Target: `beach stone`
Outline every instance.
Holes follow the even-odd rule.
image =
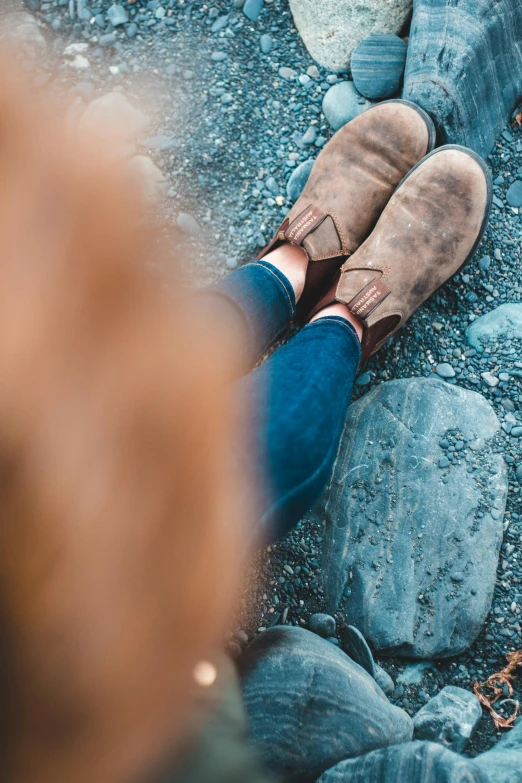
[[[258,19],[263,8],[263,0],[246,0],[242,8],[243,12],[247,18],[251,21],[256,22]]]
[[[260,47],[263,54],[268,55],[272,51],[274,43],[272,37],[266,33],[260,36]]]
[[[518,208],[522,206],[522,180],[515,180],[510,186],[507,191],[506,196],[506,201],[510,206]]]
[[[507,338],[522,340],[522,303],[508,303],[500,306],[475,320],[466,328],[466,339],[470,346],[481,352],[490,344],[496,343]]]
[[[330,615],[322,613],[315,613],[310,616],[308,625],[310,630],[315,633],[324,638],[333,637],[336,631],[336,623],[335,618]]]
[[[439,143],[458,143],[470,147],[485,159],[492,149],[497,136],[509,120],[522,94],[522,4],[516,0],[461,0],[452,3],[446,0],[415,0],[409,40],[404,82],[403,98],[417,103],[430,113],[437,126]]]
[[[296,167],[289,179],[286,188],[288,199],[293,203],[298,199],[306,184],[315,161],[314,159],[308,159]]]
[[[388,673],[379,665],[375,662],[370,647],[358,629],[353,626],[343,626],[340,630],[341,646],[344,651],[353,660],[365,669],[375,680],[384,693],[388,695],[392,693],[395,687],[392,679]]]
[[[330,483],[314,511],[315,518],[325,521],[322,576],[328,612],[337,611],[358,629],[377,652],[420,659],[453,656],[467,649],[481,630],[492,601],[503,529],[502,520],[508,489],[507,468],[501,455],[491,449],[491,440],[499,431],[499,422],[492,406],[480,395],[435,378],[409,378],[382,383],[349,408]],[[450,432],[457,433],[464,446],[442,471],[438,462],[444,454],[443,444]],[[462,574],[462,581],[455,582],[451,575]]]
[[[399,91],[405,67],[407,48],[406,43],[396,35],[386,34],[373,34],[361,42],[352,53],[351,62],[351,73],[354,84],[359,93],[370,99],[381,99],[390,97]]]
[[[349,66],[351,54],[359,42],[372,33],[398,33],[411,12],[412,0],[389,0],[385,3],[380,0],[324,0],[290,0],[290,6],[296,26],[311,56],[321,65],[335,71]]]
[[[482,773],[486,775],[490,783],[521,783],[522,779],[522,719],[519,718],[512,729],[503,735],[499,742],[491,749],[477,756],[474,761]]]
[[[274,773],[295,781],[314,781],[327,769],[340,761],[390,744],[411,740],[413,725],[405,711],[390,704],[371,676],[337,647],[307,630],[290,626],[278,626],[259,634],[239,659],[238,664],[243,684],[243,697],[249,718],[252,739],[265,764]]]
[[[133,144],[147,128],[149,124],[149,118],[131,104],[129,100],[120,92],[111,92],[92,101],[87,107],[80,120],[78,128],[80,132],[97,137],[103,137],[118,142]]]
[[[472,760],[460,756],[435,743],[415,741],[405,743],[374,751],[358,758],[343,761],[330,769],[320,777],[317,783],[488,783],[488,780]],[[497,778],[491,778],[491,783],[496,782]]]
[[[181,231],[186,234],[195,238],[200,236],[202,230],[198,222],[191,214],[187,213],[180,213],[177,218],[176,222]]]
[[[331,128],[335,131],[373,105],[363,97],[358,94],[352,81],[341,81],[331,87],[326,93],[323,99],[322,110]]]
[[[452,686],[446,686],[423,706],[414,717],[414,729],[416,738],[440,743],[449,749],[459,753],[463,751],[476,730],[482,714],[482,708],[476,695],[468,690]]]
[[[126,9],[122,5],[118,3],[113,3],[109,8],[107,12],[107,16],[109,20],[113,27],[125,24],[129,21],[129,17]]]

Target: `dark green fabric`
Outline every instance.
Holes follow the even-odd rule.
[[[216,687],[202,690],[201,698],[196,708],[195,721],[203,727],[191,747],[187,748],[165,772],[153,781],[156,783],[278,783],[277,779],[273,778],[265,772],[255,752],[249,743],[247,723],[238,679],[234,669],[227,662],[227,666],[220,667]],[[225,689],[219,681],[223,679],[226,683]]]

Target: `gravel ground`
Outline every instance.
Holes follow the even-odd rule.
[[[68,0],[28,0],[49,43],[49,65],[60,68],[51,77],[43,60],[37,80],[53,79],[60,91],[85,101],[116,88],[143,107],[152,118],[151,134],[142,151],[152,156],[167,179],[161,210],[172,225],[183,212],[196,218],[202,230],[182,222],[174,237],[189,273],[205,283],[252,259],[287,212],[286,183],[297,164],[314,157],[332,134],[320,109],[324,92],[344,74],[333,74],[315,66],[296,32],[286,0],[266,0],[257,22],[250,21],[232,0],[208,5],[200,0],[154,0],[126,6],[129,21],[114,28],[107,22],[108,1],[79,2],[85,19],[71,18]],[[356,385],[356,398],[387,379],[430,375],[440,363],[450,363],[456,375],[447,381],[481,392],[492,404],[505,427],[497,443],[510,471],[510,490],[504,527],[506,531],[492,611],[483,632],[471,651],[450,662],[439,661],[418,686],[396,688],[393,699],[412,714],[445,683],[468,687],[503,667],[505,653],[522,647],[520,616],[522,609],[522,570],[519,553],[522,540],[522,438],[508,434],[522,403],[522,355],[520,345],[505,343],[479,356],[467,346],[463,332],[472,320],[505,302],[522,302],[519,243],[522,230],[522,215],[506,204],[505,193],[522,165],[522,131],[510,126],[501,134],[489,159],[495,182],[495,196],[489,229],[470,265],[418,312],[397,338],[364,367]],[[289,538],[256,557],[247,576],[240,630],[230,642],[235,653],[260,628],[283,622],[306,626],[309,613],[325,609],[319,580],[321,529],[303,521]],[[72,42],[88,42],[89,68],[77,71],[63,64],[63,49]],[[467,751],[471,756],[491,746],[499,735],[486,715]],[[406,661],[383,661],[383,665],[395,679]],[[506,373],[496,386],[489,386],[482,372]],[[522,677],[514,695],[522,697]]]

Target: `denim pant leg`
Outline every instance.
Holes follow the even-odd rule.
[[[360,343],[352,326],[345,319],[334,316],[321,319],[309,324],[285,345],[278,349],[264,364],[236,383],[240,395],[247,395],[252,452],[259,462],[258,475],[266,477],[261,492],[261,528],[259,538],[268,541],[286,534],[313,505],[326,485],[334,463],[361,353]]]
[[[202,292],[205,296],[212,296],[217,311],[225,315],[223,308],[227,309],[227,316],[236,317],[237,328],[244,329],[248,367],[253,367],[272,343],[284,334],[295,314],[296,305],[294,291],[286,276],[271,264],[265,261],[259,261],[247,265],[238,269],[218,283]]]

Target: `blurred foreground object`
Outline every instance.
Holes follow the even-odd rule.
[[[203,333],[197,305],[181,295],[173,301],[162,292],[143,266],[157,245],[157,235],[144,220],[142,198],[128,169],[111,158],[91,139],[65,136],[58,108],[25,88],[22,77],[3,62],[0,95],[0,425],[2,484],[0,495],[0,605],[2,700],[3,780],[30,783],[127,781],[137,779],[190,731],[185,714],[198,686],[192,672],[201,660],[212,660],[228,617],[236,569],[227,564],[236,560],[241,542],[229,454],[232,431],[228,398],[230,355],[217,330]]]

